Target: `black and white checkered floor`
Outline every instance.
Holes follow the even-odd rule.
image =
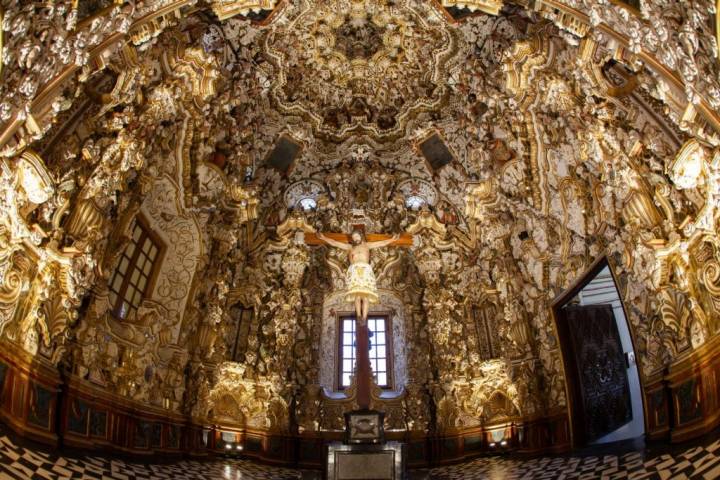
[[[699,446],[685,448],[676,453],[635,452],[617,455],[543,457],[527,459],[503,457],[486,457],[458,465],[411,472],[410,478],[417,479],[457,480],[564,479],[674,479],[720,479],[720,440],[703,441]],[[264,466],[249,461],[232,459],[208,461],[180,461],[169,464],[154,464],[134,463],[97,456],[68,457],[20,446],[0,428],[0,479],[124,479],[215,479],[274,480],[312,478],[320,478],[319,473]]]
[[[640,452],[636,452],[619,455],[543,457],[524,460],[515,458],[487,457],[454,466],[431,469],[428,478],[440,480],[473,480],[477,479],[502,480],[576,479],[581,480],[601,479],[605,480],[624,479],[642,480],[649,479],[667,480],[698,479],[720,479],[720,439],[702,447],[689,448],[678,455],[665,454],[649,457]]]

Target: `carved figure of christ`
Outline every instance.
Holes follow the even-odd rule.
[[[392,245],[401,246],[412,246],[412,237],[408,235],[395,235],[391,237],[384,235],[372,235],[374,241],[367,241],[361,231],[355,229],[350,236],[349,243],[345,234],[308,234],[305,238],[306,243],[316,245],[324,243],[339,249],[348,251],[350,263],[347,274],[347,283],[348,291],[346,295],[346,300],[355,304],[356,320],[357,403],[360,409],[368,409],[370,405],[370,370],[369,351],[370,345],[367,324],[367,318],[370,304],[379,302],[375,277],[370,264],[370,250]]]
[[[311,238],[306,238],[306,242],[312,244],[325,243],[336,248],[348,251],[350,263],[347,274],[347,286],[348,290],[346,298],[349,302],[354,303],[357,320],[364,323],[367,319],[370,304],[379,302],[377,291],[376,280],[370,264],[370,250],[380,248],[394,244],[405,245],[411,244],[411,238],[408,234],[402,237],[398,234],[391,237],[386,235],[373,235],[377,239],[369,242],[364,238],[364,234],[359,230],[354,230],[350,236],[349,241],[341,241],[336,238],[342,235],[318,233]]]

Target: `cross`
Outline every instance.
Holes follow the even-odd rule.
[[[391,244],[392,246],[405,247],[410,247],[413,243],[413,235],[406,233],[400,235],[400,237]],[[304,233],[304,242],[309,245],[322,245],[327,243],[317,237],[319,236],[314,233]],[[350,244],[350,235],[342,233],[324,233],[323,235],[328,238],[344,243]],[[369,242],[374,242],[392,239],[392,235],[382,234],[367,234],[365,239]]]
[[[370,250],[387,246],[397,246],[408,247],[413,244],[412,235],[408,234],[392,236],[380,234],[369,234],[365,236],[360,230],[356,230],[350,235],[339,233],[316,234],[310,233],[305,234],[305,242],[310,245],[316,245],[327,244],[340,249],[349,251],[350,265],[348,272],[348,300],[353,299],[355,303],[356,313],[356,344],[357,352],[356,359],[357,397],[358,405],[361,410],[370,408],[370,388],[371,382],[369,352],[370,346],[367,324],[368,304],[378,302],[375,278],[371,268],[369,254]]]

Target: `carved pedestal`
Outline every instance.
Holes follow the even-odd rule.
[[[351,445],[335,442],[328,445],[327,466],[327,480],[399,480],[403,478],[404,465],[403,456],[403,445],[397,442],[390,442],[375,445],[369,444],[355,444]]]
[[[345,413],[345,443],[334,442],[328,446],[327,463],[327,480],[360,480],[364,479],[381,480],[399,480],[403,478],[404,465],[402,444],[395,442],[385,442],[384,435],[384,413],[379,411],[363,409]]]

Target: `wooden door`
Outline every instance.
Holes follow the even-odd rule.
[[[562,338],[568,381],[573,404],[573,422],[578,443],[590,443],[622,426],[632,420],[632,410],[626,363],[619,334],[611,305],[591,305],[589,306],[567,306],[559,310],[561,323],[559,331]]]

